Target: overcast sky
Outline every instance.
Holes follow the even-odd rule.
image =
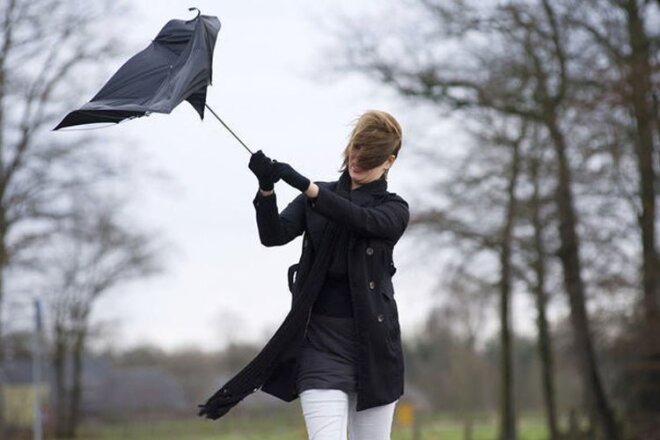
[[[146,157],[148,168],[161,170],[170,175],[170,182],[149,182],[136,191],[133,216],[145,228],[159,232],[171,246],[167,256],[167,270],[163,274],[114,291],[101,300],[95,311],[95,321],[116,321],[112,342],[118,349],[151,342],[170,350],[192,345],[214,350],[230,339],[254,341],[267,339],[286,314],[291,301],[286,282],[286,268],[299,260],[300,239],[280,248],[265,248],[259,244],[252,202],[258,183],[247,167],[249,155],[208,112],[203,123],[187,103],[182,104],[170,115],[154,115],[98,131],[98,136],[106,136],[137,147]],[[207,102],[253,149],[263,149],[269,156],[290,163],[312,180],[334,180],[353,120],[366,109],[375,108],[392,112],[404,128],[404,144],[400,158],[390,174],[390,190],[411,201],[412,211],[426,179],[417,173],[415,162],[408,152],[423,124],[411,109],[367,79],[354,76],[329,80],[323,75],[331,38],[320,24],[340,10],[355,16],[360,2],[285,0],[275,2],[238,0],[234,1],[195,1],[204,14],[218,16],[222,24],[215,49],[213,86],[209,88]],[[442,266],[430,256],[416,250],[415,242],[405,237],[394,252],[398,270],[394,282],[404,337],[414,332],[433,302],[433,285]],[[126,36],[133,51],[145,47],[170,18],[192,19],[188,1],[161,1],[135,2],[134,27]],[[280,209],[296,195],[296,191],[280,183],[276,188]],[[127,52],[117,67],[133,54]],[[97,92],[89,90],[89,98]]]

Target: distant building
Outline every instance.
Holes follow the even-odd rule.
[[[185,395],[184,388],[175,377],[161,367],[155,366],[113,367],[108,363],[98,359],[85,369],[83,404],[85,415],[98,417],[117,416],[125,414],[170,412],[184,410],[190,407]]]
[[[83,417],[118,417],[129,414],[144,413],[167,413],[191,410],[191,404],[187,401],[183,387],[175,377],[165,370],[157,366],[129,367],[115,367],[108,358],[88,356],[85,360],[82,380],[83,386],[81,408]],[[33,425],[34,415],[35,392],[32,382],[32,365],[30,360],[10,360],[5,363],[3,378],[4,418],[11,425],[17,427],[29,427]],[[46,364],[42,375],[44,379],[39,387],[40,398],[45,424],[49,419],[49,409],[55,407],[54,384],[51,364]],[[67,383],[65,387],[69,388],[71,384]]]

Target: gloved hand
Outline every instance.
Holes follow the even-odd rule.
[[[309,179],[303,176],[291,167],[289,164],[281,162],[273,161],[273,177],[277,182],[280,178],[293,187],[304,193],[309,187],[311,183]]]
[[[248,167],[254,173],[258,180],[260,189],[267,191],[273,190],[275,181],[273,177],[274,168],[273,167],[273,162],[260,150],[251,155]]]

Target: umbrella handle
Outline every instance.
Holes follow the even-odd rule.
[[[254,154],[241,139],[237,136],[213,110],[208,104],[205,104],[205,107],[209,109],[209,110],[215,117],[234,137],[250,154]]]

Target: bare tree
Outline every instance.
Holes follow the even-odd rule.
[[[433,410],[445,412],[455,412],[464,420],[466,433],[470,431],[475,415],[492,407],[495,390],[489,386],[489,376],[496,373],[487,364],[481,353],[470,343],[468,335],[457,333],[457,326],[467,309],[475,305],[463,300],[433,308],[428,315],[422,332],[415,338],[405,344],[407,364],[407,380],[424,392]],[[454,288],[463,289],[455,285]]]
[[[79,0],[7,0],[0,3],[0,318],[0,370],[3,364],[4,304],[6,296],[6,276],[8,267],[33,264],[24,254],[40,246],[54,230],[53,222],[67,215],[68,206],[61,202],[61,195],[70,188],[97,182],[109,172],[107,165],[97,159],[89,137],[65,140],[46,135],[80,92],[72,88],[71,84],[82,85],[100,66],[100,61],[108,57],[120,45],[109,35],[98,36],[98,29],[118,6],[118,1],[86,2]],[[0,433],[3,428],[2,394],[0,391]]]
[[[657,326],[660,321],[660,259],[657,248],[656,227],[657,220],[656,209],[657,179],[660,156],[660,133],[656,132],[658,117],[654,93],[660,85],[657,75],[660,59],[660,33],[658,29],[660,9],[652,2],[636,0],[607,0],[607,1],[576,9],[576,13],[570,16],[571,23],[585,32],[592,47],[604,61],[603,69],[610,69],[611,74],[603,77],[594,99],[600,99],[610,111],[623,112],[618,141],[634,152],[637,168],[636,208],[642,254],[641,262],[642,288],[641,315],[645,324],[647,335],[645,345],[650,353],[659,350],[660,339],[652,336],[659,331]]]
[[[435,208],[423,209],[413,217],[413,228],[420,228],[426,232],[441,231],[452,235],[455,239],[468,243],[479,252],[489,252],[497,256],[497,288],[499,292],[500,352],[500,419],[502,438],[513,439],[517,437],[514,389],[513,354],[513,333],[511,321],[511,301],[515,271],[512,255],[515,241],[514,232],[518,208],[518,187],[521,169],[521,145],[526,139],[526,125],[515,117],[499,121],[486,112],[474,112],[473,117],[480,122],[479,132],[475,132],[475,144],[465,156],[464,166],[458,166],[445,183],[446,192],[451,194],[450,205],[442,210]],[[474,214],[479,210],[501,212],[501,218],[484,228],[484,217]],[[482,273],[476,277],[491,277]]]
[[[656,360],[660,355],[660,258],[658,252],[657,230],[658,220],[657,212],[658,178],[660,167],[660,138],[657,96],[660,80],[657,74],[660,64],[660,4],[639,0],[608,0],[576,5],[568,21],[584,34],[585,47],[590,59],[597,61],[584,70],[586,79],[591,83],[584,105],[593,113],[598,112],[606,116],[609,123],[605,131],[619,176],[618,181],[634,215],[634,230],[630,241],[639,243],[639,257],[634,260],[635,269],[641,276],[635,274],[633,294],[640,299],[625,322],[625,331],[620,333],[613,350],[617,362],[616,392],[629,416],[635,413],[636,421],[630,424],[633,430],[644,431],[642,414],[657,410],[655,395],[660,384]],[[647,419],[653,424],[652,417]]]
[[[618,430],[597,364],[586,304],[586,290],[580,238],[578,234],[579,216],[575,200],[575,179],[571,156],[576,147],[569,136],[571,126],[573,94],[585,85],[572,76],[572,61],[580,56],[571,40],[572,34],[566,18],[571,14],[571,5],[548,0],[532,1],[511,1],[494,5],[465,1],[418,0],[419,17],[429,18],[406,30],[406,34],[391,34],[382,39],[372,35],[373,29],[360,25],[346,40],[346,67],[351,70],[363,72],[389,86],[404,97],[436,105],[466,114],[466,110],[485,109],[498,113],[503,117],[518,117],[543,129],[553,153],[556,187],[554,192],[560,245],[557,254],[562,266],[563,282],[569,303],[577,358],[588,403],[604,436],[610,439],[619,438]]]
[[[80,421],[83,362],[90,333],[90,316],[98,299],[116,290],[126,282],[155,273],[159,269],[158,252],[154,238],[138,231],[120,218],[121,208],[117,203],[85,203],[79,195],[76,199],[76,212],[61,223],[61,228],[51,240],[51,245],[43,262],[48,269],[42,272],[45,277],[44,284],[50,293],[49,298],[53,329],[53,367],[55,375],[56,423],[56,433],[60,438],[73,438]]]

